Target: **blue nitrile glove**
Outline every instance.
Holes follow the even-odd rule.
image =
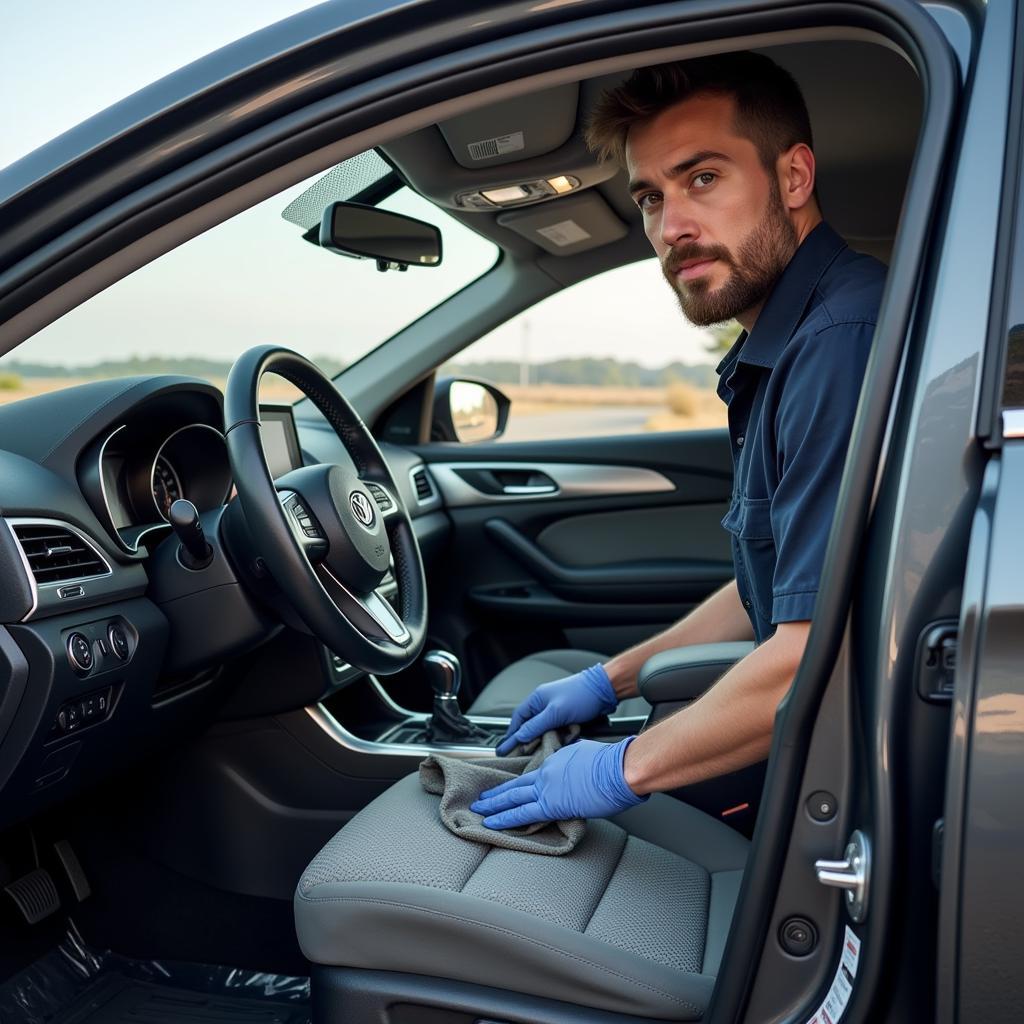
[[[635,737],[628,737],[614,745],[583,739],[560,749],[545,759],[539,768],[482,793],[469,809],[484,816],[483,825],[493,829],[515,828],[541,822],[576,818],[607,817],[647,800],[648,796],[637,796],[625,781],[623,766],[626,749]]]
[[[505,737],[501,740],[496,749],[498,756],[504,756],[516,746],[534,740],[548,730],[589,721],[601,714],[608,714],[617,707],[618,701],[604,667],[598,664],[566,678],[541,685],[534,690],[514,711]]]

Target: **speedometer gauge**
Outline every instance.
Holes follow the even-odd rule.
[[[183,496],[179,477],[170,462],[164,456],[159,456],[154,465],[152,479],[152,488],[153,498],[158,510],[164,519],[168,519],[171,504]]]

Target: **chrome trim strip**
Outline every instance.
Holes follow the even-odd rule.
[[[339,723],[324,705],[319,703],[304,709],[317,726],[333,741],[353,752],[381,756],[424,757],[435,753],[465,759],[495,757],[494,748],[478,746],[408,744],[390,743],[366,740],[356,736]],[[429,716],[410,712],[407,725],[424,724]],[[471,717],[472,722],[497,725],[505,724],[506,720]]]
[[[1002,411],[1003,435],[1003,439],[1011,439],[1024,438],[1024,408],[1010,408]]]
[[[113,569],[104,554],[90,538],[78,528],[65,521],[48,518],[26,517],[4,517],[3,520],[7,525],[15,541],[33,596],[32,607],[21,621],[28,621],[38,609],[40,590],[53,590],[73,584],[106,578],[113,575]],[[20,540],[14,530],[17,525],[36,526],[54,526],[68,531],[76,536],[86,544],[106,567],[106,572],[45,583],[37,583]]]
[[[133,553],[137,551],[138,541],[134,549],[124,542],[120,535],[119,528],[115,526],[105,486],[103,467],[104,458],[107,446],[116,434],[127,428],[127,424],[121,424],[106,437],[100,447],[97,459],[97,464],[101,495],[107,515],[109,528],[117,542],[124,548]]]
[[[32,596],[32,604],[29,610],[20,621],[24,622],[32,618],[38,608],[38,588],[23,548],[9,521],[4,517],[3,521],[10,532],[23,567],[29,584]]]
[[[365,597],[358,596],[342,583],[325,563],[321,562],[317,567],[323,570],[354,603],[358,604],[392,641],[402,646],[407,646],[411,637],[401,618],[391,610],[391,607],[375,590]],[[338,608],[339,612],[350,622],[342,609]],[[392,624],[384,620],[388,616],[392,619]],[[393,628],[394,624],[398,626],[398,631]],[[337,602],[331,601],[338,607]],[[375,599],[371,604],[370,598]]]
[[[575,463],[515,462],[484,462],[430,463],[430,469],[448,507],[551,499],[651,493],[666,493],[676,490],[675,485],[660,472],[640,467]],[[554,481],[556,487],[541,492],[517,493],[512,487],[499,494],[489,494],[478,490],[459,475],[458,470],[534,472],[545,475]]]

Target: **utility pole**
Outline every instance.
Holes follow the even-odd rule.
[[[525,318],[521,322],[521,349],[520,372],[520,387],[525,388],[529,386],[530,369],[529,354],[529,346],[530,324],[529,319]]]

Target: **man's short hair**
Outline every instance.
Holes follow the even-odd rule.
[[[588,146],[603,159],[612,159],[624,166],[626,139],[631,127],[649,120],[678,103],[702,93],[734,96],[736,112],[734,127],[737,133],[753,142],[766,169],[772,172],[779,155],[800,142],[813,148],[810,120],[800,88],[790,74],[769,58],[752,52],[736,52],[670,63],[638,69],[621,85],[602,94],[588,118],[585,135]]]

